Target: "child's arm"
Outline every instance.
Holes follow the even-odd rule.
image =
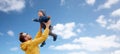
[[[39,22],[39,19],[35,18],[36,19],[32,19],[32,21]]]

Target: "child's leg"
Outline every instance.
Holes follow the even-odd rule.
[[[42,47],[47,43],[44,41],[45,42],[41,42],[43,43],[39,46]]]
[[[49,29],[50,29],[49,35],[53,37],[53,41],[56,41],[57,37],[57,35],[53,33],[52,32],[53,27],[50,25]],[[44,28],[44,30],[46,26],[43,24],[42,28]]]
[[[48,34],[53,37],[53,41],[56,41],[57,37],[57,35],[51,32]]]
[[[49,28],[50,30],[49,35],[53,37],[53,41],[56,41],[57,37],[57,35],[53,33],[52,34],[52,29],[53,29],[51,25]]]

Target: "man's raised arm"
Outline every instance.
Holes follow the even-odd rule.
[[[50,19],[46,24],[45,22],[46,27],[42,35],[40,36],[42,37],[37,38],[32,41],[33,44],[37,45],[41,43],[46,40],[49,34],[49,28],[51,21],[50,23]]]
[[[42,36],[42,24],[40,24],[40,26],[39,30],[36,35],[35,38],[38,38]]]

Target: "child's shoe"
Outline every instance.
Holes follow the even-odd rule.
[[[42,47],[47,44],[44,42],[46,41],[42,42],[43,43],[39,46]]]
[[[57,35],[53,36],[53,41],[56,41],[57,39]]]

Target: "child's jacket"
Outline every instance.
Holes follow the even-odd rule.
[[[42,35],[42,32],[38,32],[36,36],[33,40],[29,40],[25,42],[23,42],[20,46],[23,51],[25,51],[25,54],[40,54],[39,47],[38,45],[47,39],[49,33],[49,29],[47,28],[46,28],[43,33]]]
[[[44,23],[49,22],[47,21],[51,19],[46,16],[41,16],[41,17],[34,19],[33,20],[33,21],[42,23],[44,22],[46,22]]]
[[[38,22],[42,24],[42,28],[44,28],[45,30],[46,27],[44,23],[42,22],[46,22],[45,23],[49,21],[51,19],[46,16],[41,16],[41,17],[33,19],[33,21]],[[51,25],[50,26],[51,28]]]
[[[41,16],[39,19],[41,23],[43,22],[47,23],[45,22],[49,22],[47,21],[51,19],[46,16]]]

